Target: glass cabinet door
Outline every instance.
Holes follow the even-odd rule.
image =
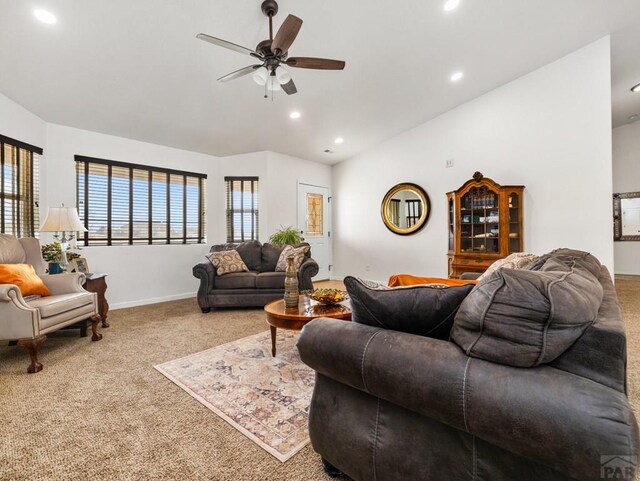
[[[454,204],[454,199],[450,197],[448,201],[449,211],[449,220],[448,249],[452,252],[454,249],[454,226],[455,219]]]
[[[521,240],[520,211],[519,195],[515,193],[510,193],[508,199],[509,221],[509,253],[519,252],[521,250],[520,246]]]
[[[460,214],[461,218],[460,241],[460,252],[499,253],[499,198],[498,194],[485,187],[480,188],[473,188],[467,193],[461,197],[461,203]]]

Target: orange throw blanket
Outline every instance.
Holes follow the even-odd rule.
[[[398,274],[390,276],[388,283],[389,287],[407,286],[425,284],[442,284],[450,286],[457,286],[471,284],[476,284],[478,280],[464,280],[443,278],[421,277],[405,274]]]

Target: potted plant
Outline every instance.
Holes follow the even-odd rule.
[[[62,249],[60,242],[51,242],[53,243],[41,245],[43,260],[48,263],[49,267],[48,270],[50,274],[58,274],[62,272],[61,263],[63,254]]]
[[[270,243],[280,245],[293,245],[298,244],[304,241],[304,238],[300,234],[298,230],[291,226],[287,227],[280,226],[282,227],[280,229],[270,236],[269,241]]]

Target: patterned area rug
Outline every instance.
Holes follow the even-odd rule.
[[[278,353],[274,359],[271,355],[270,332],[261,333],[156,366],[155,368],[250,439],[281,461],[286,461],[308,443],[308,411],[314,383],[314,371],[302,363],[295,344],[300,333],[290,331],[278,330]]]

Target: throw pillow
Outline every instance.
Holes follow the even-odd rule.
[[[479,281],[490,276],[496,270],[505,268],[512,269],[522,269],[526,267],[537,260],[539,257],[533,254],[521,253],[513,253],[506,257],[498,260],[491,264],[488,268],[476,281]]]
[[[287,258],[293,256],[294,258],[294,266],[296,270],[300,268],[301,264],[304,262],[306,255],[310,248],[309,246],[294,247],[290,245],[285,246],[280,255],[275,269],[276,272],[282,272],[286,271],[287,267]]]
[[[211,262],[216,269],[216,274],[219,276],[230,273],[250,271],[236,250],[228,250],[226,251],[222,251],[210,253],[206,256]]]
[[[481,281],[462,303],[455,319],[451,337],[468,355],[493,362],[519,367],[532,367],[551,362],[568,349],[596,319],[603,297],[603,287],[588,269],[582,267],[575,261],[568,264],[550,257],[538,271],[529,270],[499,269]]]
[[[5,284],[15,284],[19,289],[23,297],[35,295],[46,296],[50,296],[51,293],[40,277],[36,273],[32,265],[28,264],[0,264],[0,283]]]
[[[352,321],[373,326],[441,339],[448,339],[455,315],[461,303],[472,289],[472,285],[450,287],[438,284],[390,288],[383,285],[348,276],[344,281],[351,300]]]

